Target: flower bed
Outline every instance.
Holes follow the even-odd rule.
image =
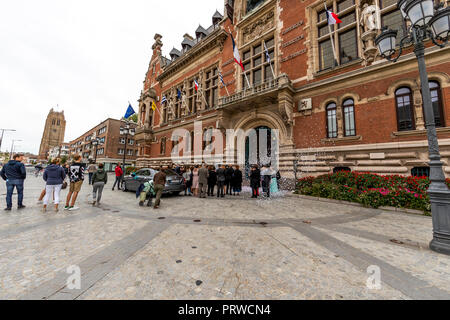
[[[426,213],[430,211],[430,201],[427,192],[430,182],[427,177],[398,176],[400,175],[385,176],[369,173],[347,172],[338,172],[340,173],[331,174],[315,177],[306,177],[298,180],[296,188],[296,192],[299,194],[360,203],[367,207],[377,208],[383,206],[390,206],[400,208],[404,208],[421,210]],[[445,181],[450,189],[450,178]]]

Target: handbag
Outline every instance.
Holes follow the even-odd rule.
[[[62,185],[62,189],[66,189],[68,185],[66,181],[64,181]]]

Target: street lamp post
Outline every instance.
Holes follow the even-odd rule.
[[[3,142],[4,133],[5,131],[9,131],[12,132],[17,130],[14,129],[0,129],[2,131],[0,139],[0,150],[1,152],[2,140]]]
[[[20,142],[23,140],[17,140],[13,139],[12,142],[11,147],[11,151],[9,156],[9,160],[13,159],[12,158],[12,155],[15,141],[16,142]]]
[[[94,156],[94,162],[96,165],[97,159],[97,155],[98,145],[100,144],[100,140],[99,138],[95,138],[92,142],[92,143],[95,147]]]
[[[134,129],[131,128],[129,123],[127,120],[126,123],[124,127],[120,127],[120,135],[125,135],[125,146],[123,158],[123,166],[125,172],[126,157],[127,149],[128,135],[134,136],[135,132]]]
[[[381,56],[393,62],[397,61],[402,53],[402,47],[409,44],[413,44],[418,63],[426,124],[428,141],[430,174],[431,183],[428,192],[430,198],[433,226],[433,239],[430,244],[430,248],[434,251],[450,255],[450,191],[445,182],[445,175],[443,171],[436,130],[434,112],[432,105],[425,59],[425,48],[424,41],[429,39],[436,45],[442,48],[448,43],[450,32],[450,7],[443,9],[441,5],[435,8],[432,0],[399,0],[398,6],[405,20],[411,21],[406,36],[402,38],[397,53],[396,40],[397,31],[384,29],[375,41]]]

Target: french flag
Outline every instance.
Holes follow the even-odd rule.
[[[197,92],[199,88],[199,85],[196,79],[194,79],[194,83],[195,89]]]
[[[342,22],[338,17],[336,14],[329,10],[326,11],[327,14],[328,24],[331,25],[342,23]]]
[[[236,45],[234,38],[232,34],[230,34],[232,39],[233,49],[234,59],[237,64],[241,66],[242,71],[245,71],[242,61],[240,57],[239,51]]]

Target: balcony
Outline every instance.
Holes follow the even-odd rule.
[[[140,126],[135,129],[135,137],[136,141],[141,142],[147,141],[151,141],[153,138],[153,131],[151,127],[147,126]]]
[[[231,109],[237,107],[248,106],[263,103],[268,103],[272,104],[277,102],[278,96],[278,92],[285,88],[292,88],[290,81],[286,74],[283,74],[277,78],[269,80],[260,84],[257,84],[250,88],[244,89],[239,92],[230,95],[219,99],[219,104],[218,109],[224,108]]]

